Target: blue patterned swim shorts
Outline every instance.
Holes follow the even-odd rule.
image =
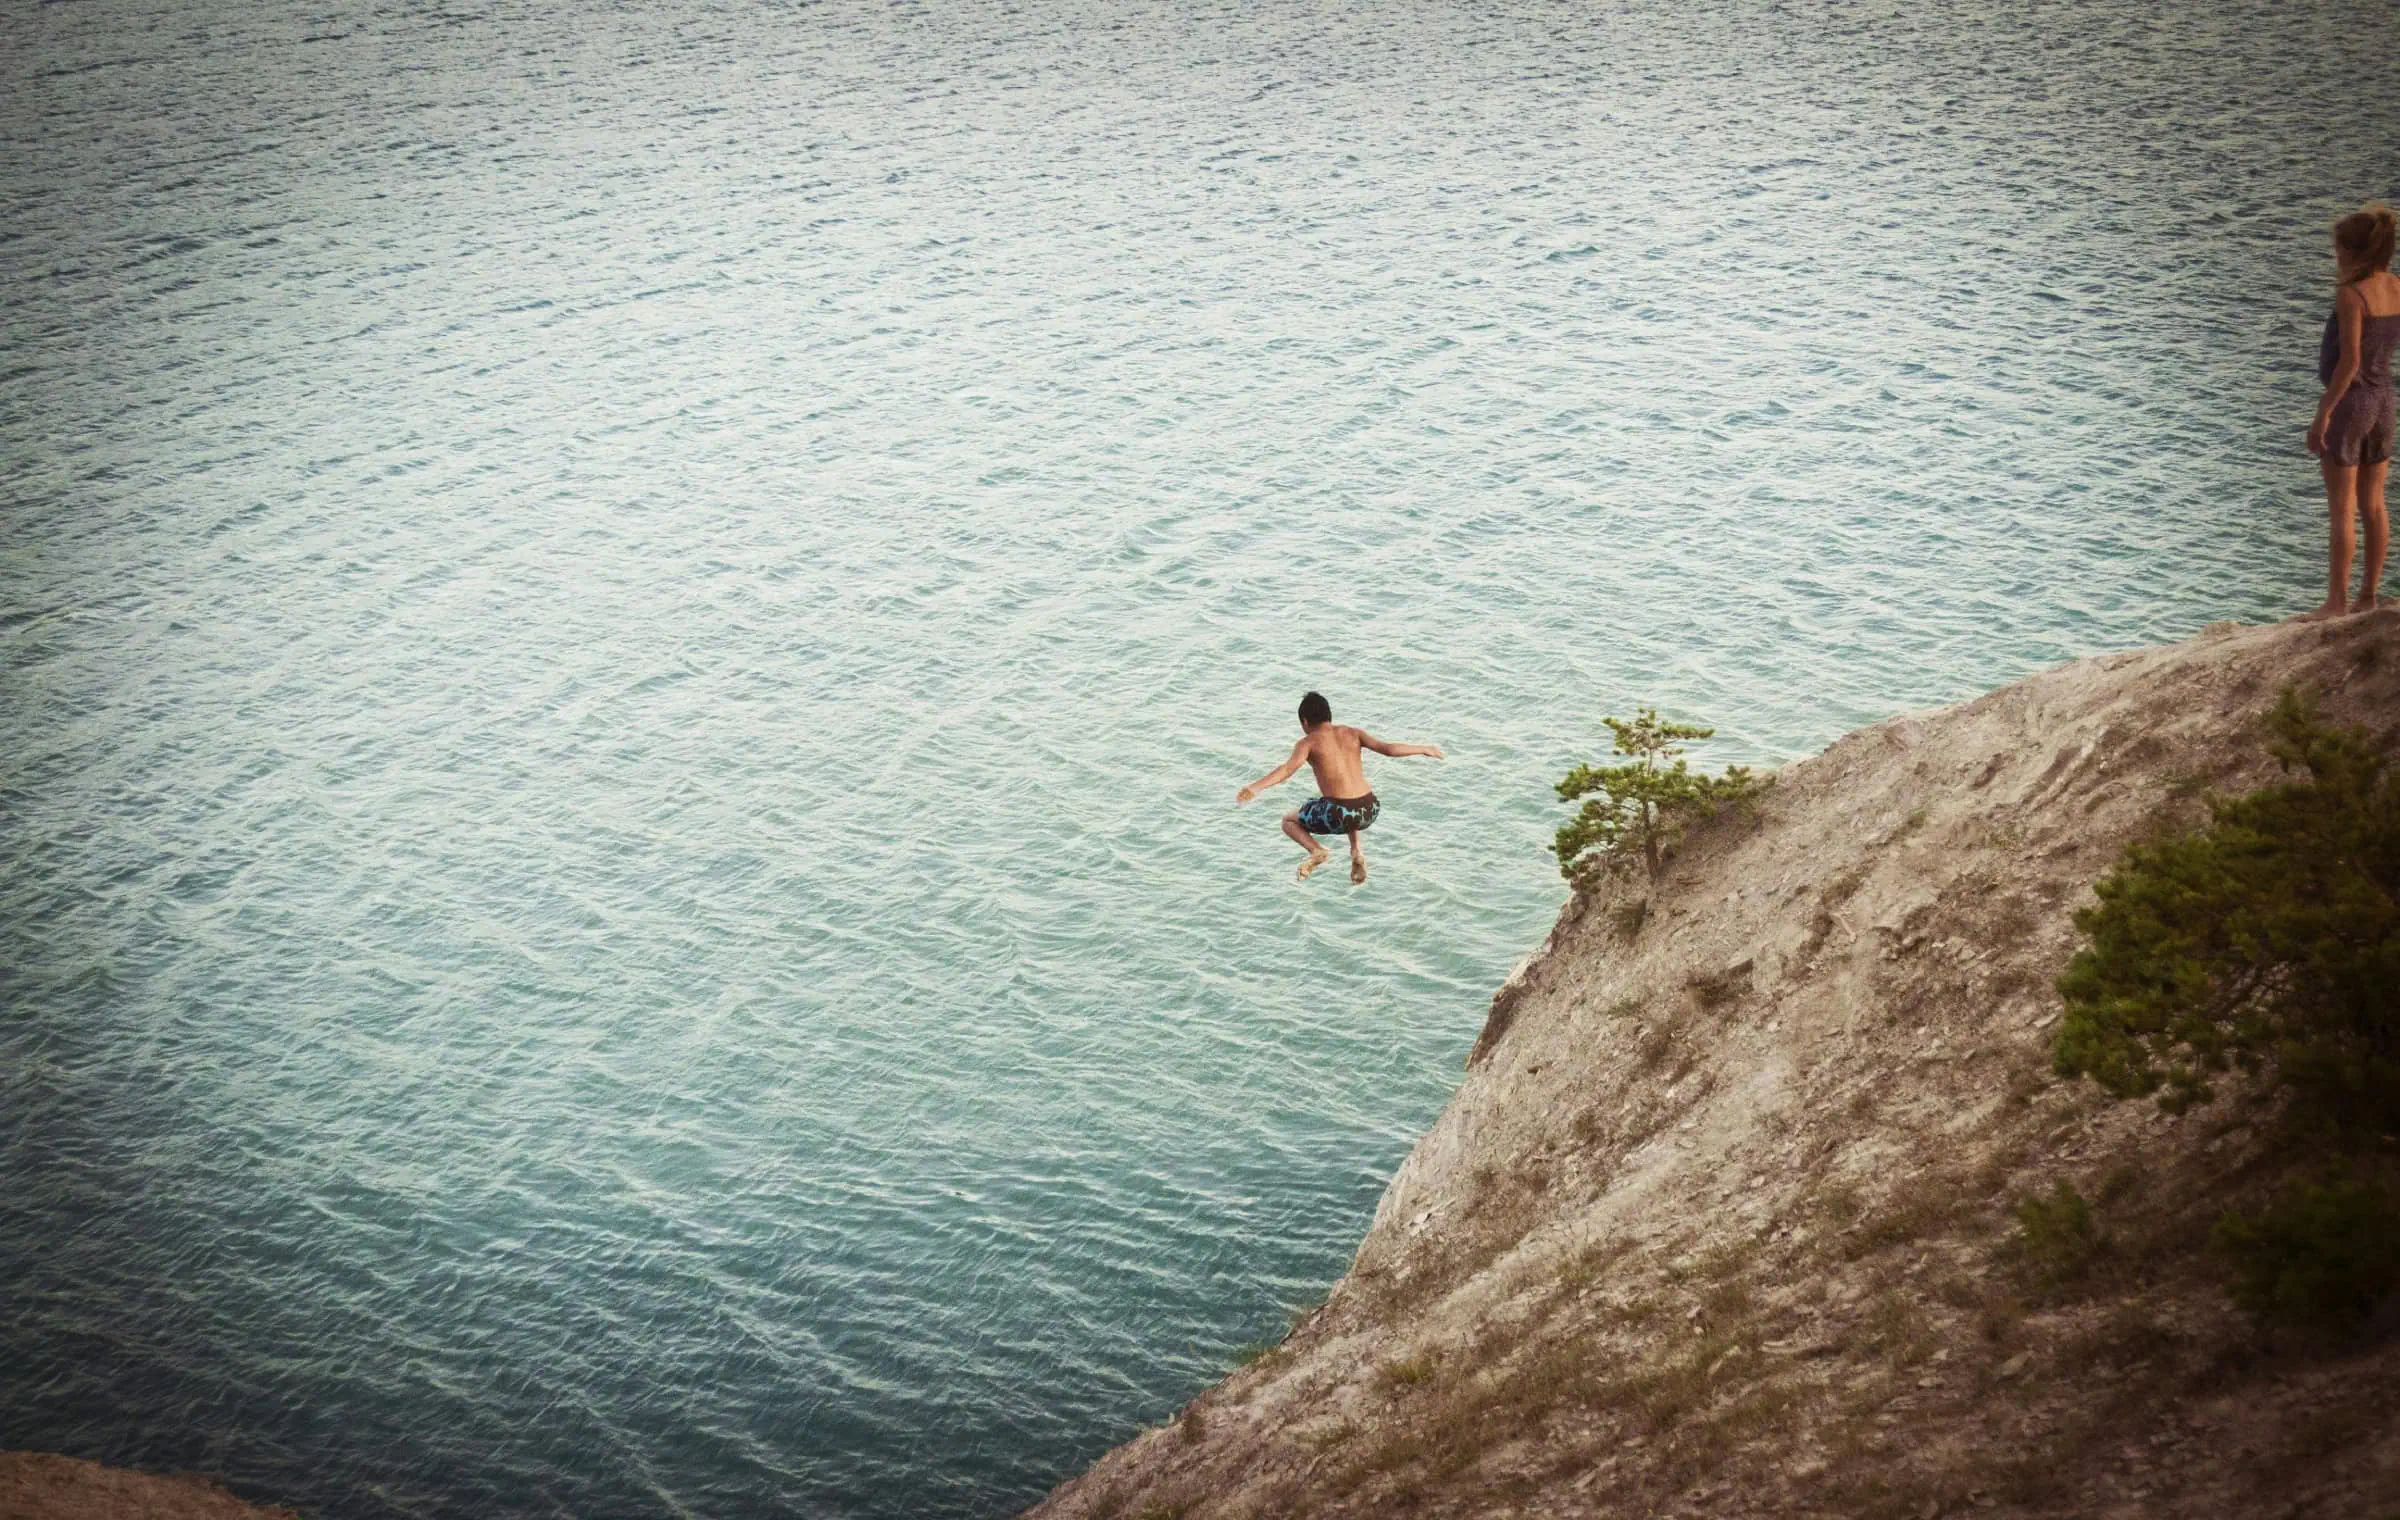
[[[1372,792],[1356,798],[1342,800],[1319,795],[1297,810],[1298,821],[1305,830],[1314,835],[1336,835],[1369,828],[1379,814],[1379,804]]]

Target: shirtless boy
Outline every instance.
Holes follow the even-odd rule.
[[[1435,746],[1386,743],[1357,728],[1332,724],[1329,701],[1312,690],[1300,701],[1298,716],[1305,733],[1285,762],[1237,793],[1237,804],[1252,802],[1259,792],[1287,781],[1305,761],[1312,769],[1321,795],[1282,817],[1282,830],[1310,853],[1296,873],[1303,881],[1331,857],[1313,835],[1346,834],[1351,851],[1351,879],[1355,885],[1366,881],[1366,868],[1359,835],[1376,821],[1380,806],[1364,780],[1361,748],[1391,757],[1424,756],[1441,759],[1444,753]]]

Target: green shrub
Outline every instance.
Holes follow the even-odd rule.
[[[1687,823],[1709,815],[1727,803],[1749,799],[1759,784],[1745,767],[1732,767],[1716,778],[1689,771],[1682,742],[1713,738],[1714,729],[1664,722],[1653,709],[1643,708],[1635,720],[1602,719],[1614,737],[1614,753],[1628,758],[1627,764],[1598,768],[1580,764],[1555,786],[1561,801],[1584,800],[1578,815],[1557,831],[1553,847],[1563,877],[1585,886],[1639,858],[1653,881],[1662,869],[1663,851]],[[1640,928],[1639,917],[1618,926],[1629,936]]]
[[[2062,1180],[2056,1184],[2048,1197],[2030,1196],[2021,1199],[2013,1209],[2019,1228],[2019,1247],[2042,1287],[2054,1290],[2084,1275],[2105,1247],[2089,1204],[2072,1185]]]
[[[2365,1319],[2400,1282],[2400,1197],[2390,1188],[2339,1169],[2319,1181],[2299,1184],[2279,1197],[2257,1216],[2229,1212],[2215,1227],[2211,1244],[2232,1263],[2235,1275],[2231,1293],[2237,1303],[2264,1322],[2339,1324]]]
[[[2088,941],[2057,983],[2068,1010],[2053,1051],[2061,1075],[2088,1076],[2116,1097],[2154,1094],[2175,1113],[2212,1096],[2210,1078],[2231,1069],[2266,1072],[2301,1099],[2294,1113],[2357,1137],[2400,1128],[2400,788],[2368,734],[2321,724],[2306,696],[2288,687],[2267,719],[2271,751],[2287,770],[2306,769],[2307,778],[2271,784],[2239,798],[2210,801],[2210,823],[2195,832],[2133,847],[2096,889],[2100,902],[2074,920]]]

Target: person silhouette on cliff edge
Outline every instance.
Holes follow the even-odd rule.
[[[1259,793],[1289,779],[1305,761],[1312,769],[1321,794],[1281,818],[1283,831],[1309,852],[1296,873],[1303,881],[1331,857],[1312,835],[1346,834],[1351,852],[1351,881],[1363,885],[1367,872],[1359,837],[1379,816],[1379,804],[1364,778],[1361,749],[1392,757],[1422,756],[1444,759],[1438,746],[1386,743],[1355,727],[1334,725],[1328,699],[1313,690],[1302,698],[1297,712],[1304,733],[1286,761],[1237,793],[1237,805],[1252,802]]]
[[[2325,601],[2300,620],[2318,620],[2374,610],[2382,604],[2379,589],[2390,534],[2385,493],[2396,428],[2394,354],[2400,343],[2400,280],[2391,273],[2400,220],[2389,206],[2370,205],[2339,220],[2332,229],[2338,280],[2334,311],[2327,320],[2320,351],[2319,376],[2325,387],[2306,437],[2306,448],[2319,458],[2330,510],[2329,589]],[[2364,519],[2364,569],[2355,600],[2347,595],[2356,522]]]

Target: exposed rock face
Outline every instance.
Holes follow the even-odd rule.
[[[2132,838],[2204,818],[2203,795],[2249,789],[2275,774],[2255,722],[2287,681],[2317,690],[2327,713],[2400,745],[2400,612],[2325,624],[2216,630],[2184,645],[2080,661],[1956,707],[1876,724],[1781,772],[1756,817],[1725,816],[1691,837],[1649,897],[1633,882],[1568,905],[1544,947],[1501,988],[1458,1095],[1394,1177],[1349,1273],[1282,1346],[1196,1398],[1177,1422],[1129,1441],[1033,1511],[1040,1516],[1871,1514],[2384,1515],[2400,1495],[2400,1343],[2387,1323],[2351,1344],[2267,1343],[2231,1309],[2203,1244],[2209,1221],[2275,1175],[2257,1103],[2236,1093],[2179,1120],[2051,1077],[2048,1057],[2075,909]],[[2089,1252],[2028,1261],[2011,1207],[2062,1180],[2093,1201],[2104,1244]]]
[[[208,1479],[186,1475],[169,1477],[106,1467],[90,1462],[46,1453],[0,1452],[0,1520],[298,1520],[293,1511],[250,1506]]]

